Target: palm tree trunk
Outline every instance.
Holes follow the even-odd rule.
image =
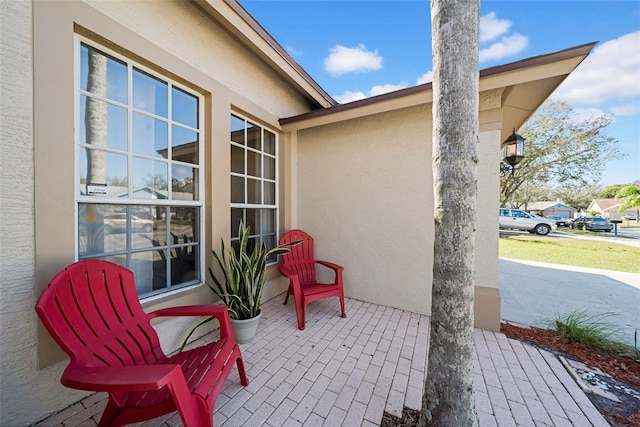
[[[431,0],[432,24],[432,41],[434,76],[433,82],[433,169],[435,209],[434,213],[435,231],[430,346],[421,424],[442,427],[477,426],[473,387],[474,342],[473,338],[474,260],[477,184],[477,163],[479,87],[478,53],[479,35],[479,0]]]

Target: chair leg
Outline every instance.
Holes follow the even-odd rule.
[[[298,323],[299,330],[305,330],[306,312],[306,306],[303,302],[302,304],[296,304],[296,311]]]
[[[236,362],[239,373],[240,380],[242,385],[247,386],[250,384],[246,375],[246,372],[243,361],[241,356],[239,356]]]
[[[343,318],[346,318],[345,306],[344,297],[343,295],[340,295],[340,300],[342,315]]]
[[[290,284],[287,291],[285,299],[283,305],[286,305],[288,301],[289,296],[292,294],[292,285]]]
[[[113,423],[122,412],[122,408],[117,405],[110,396],[108,402],[98,423],[98,427],[107,427],[112,426],[117,424]]]

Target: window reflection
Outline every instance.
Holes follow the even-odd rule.
[[[140,158],[134,157],[133,160],[132,176],[133,192],[132,197],[138,199],[166,199],[168,194],[168,187],[167,180],[168,178],[167,163]]]
[[[149,116],[133,112],[132,132],[133,136],[133,151],[136,153],[150,156],[167,158],[168,136],[168,126],[166,122],[153,118]]]
[[[80,148],[79,170],[80,186],[80,194],[97,197],[126,197],[128,193],[127,156],[90,148]]]
[[[157,115],[164,118],[168,117],[168,84],[140,70],[134,68],[133,75],[133,106],[144,111]]]
[[[116,59],[97,49],[81,44],[80,55],[80,84],[81,90],[85,91],[125,104],[127,103],[127,95],[128,91],[127,80],[127,67],[125,63]],[[90,77],[94,78],[92,83]]]
[[[197,200],[197,189],[198,187],[197,176],[193,176],[198,172],[194,168],[182,165],[172,165],[172,198],[175,200]]]
[[[127,109],[93,98],[88,98],[83,95],[80,99],[80,143],[89,144],[123,151],[127,151]],[[100,116],[104,117],[107,126],[87,126],[87,122]]]
[[[198,135],[196,132],[179,126],[173,125],[172,128],[172,159],[193,164],[197,164],[199,159],[198,152]]]
[[[198,110],[198,99],[195,97],[175,87],[172,90],[172,120],[193,128],[198,128],[199,115]]]

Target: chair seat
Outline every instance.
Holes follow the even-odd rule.
[[[319,294],[327,294],[333,292],[337,293],[335,295],[339,295],[340,291],[340,287],[335,284],[326,284],[313,282],[309,283],[301,284],[302,291],[305,296],[311,296]]]
[[[239,347],[233,340],[223,339],[189,350],[184,350],[180,353],[168,358],[164,362],[155,364],[180,364],[190,392],[208,401],[213,397],[218,395],[224,385],[225,380],[235,364],[237,357],[229,357],[240,353]],[[147,407],[160,405],[166,401],[168,412],[175,410],[173,398],[167,387],[155,391],[135,392],[130,394],[127,399],[127,406],[138,407]],[[219,355],[226,355],[224,358]]]

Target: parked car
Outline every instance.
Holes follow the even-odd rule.
[[[570,225],[572,229],[586,230],[593,231],[604,231],[608,232],[612,231],[614,227],[612,223],[606,219],[601,217],[592,217],[588,216],[586,217],[581,217],[574,220]]]
[[[623,220],[632,221],[636,221],[638,220],[636,215],[624,215],[619,219]]]
[[[105,234],[109,234],[121,232],[125,232],[127,224],[127,217],[126,213],[117,213],[115,214],[106,215],[104,219],[104,228]],[[145,233],[148,233],[152,231],[154,227],[153,220],[138,217],[134,215],[131,215],[131,225],[133,229],[132,231],[141,231]]]
[[[569,223],[570,221],[558,215],[551,215],[544,217],[546,218],[554,221],[558,227],[569,227]]]
[[[527,213],[519,209],[501,208],[499,212],[499,227],[505,229],[513,229],[527,231],[541,235],[546,235],[557,228],[556,223],[552,220],[536,215]]]

